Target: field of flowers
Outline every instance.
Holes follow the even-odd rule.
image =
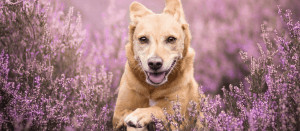
[[[126,60],[124,47],[127,41],[128,13],[128,8],[132,0],[126,0],[121,2],[114,0],[94,2],[60,0],[0,0],[0,130],[112,130],[112,119],[119,81],[123,71]],[[237,0],[182,0],[183,7],[193,35],[192,46],[196,50],[195,66],[195,77],[199,84],[199,92],[206,95],[199,103],[190,102],[190,119],[195,121],[184,128],[181,124],[185,121],[178,111],[180,103],[174,102],[174,114],[165,113],[168,123],[163,123],[154,117],[155,130],[169,130],[171,125],[178,129],[191,130],[300,130],[300,124],[300,7],[300,0]],[[152,2],[144,0],[137,0],[156,12],[160,12],[164,4],[164,0],[156,0]],[[97,13],[87,10],[97,8],[98,3],[99,8]],[[196,121],[202,122],[204,127],[197,127]],[[197,106],[201,106],[198,111]]]

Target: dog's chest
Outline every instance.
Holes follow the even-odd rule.
[[[154,106],[156,103],[156,101],[152,99],[149,99],[149,106]]]

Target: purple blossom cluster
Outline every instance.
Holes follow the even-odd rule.
[[[0,107],[0,129],[7,130],[106,130],[111,129],[111,119],[115,94],[111,89],[112,83],[112,73],[106,71],[104,66],[98,67],[96,71],[86,74],[83,71],[80,59],[82,54],[80,48],[86,37],[85,32],[81,26],[81,15],[73,16],[73,8],[70,8],[67,14],[62,13],[63,7],[56,1],[51,1],[52,7],[48,1],[39,1],[23,0],[21,1],[0,1],[0,40],[1,42],[0,47],[1,51],[0,58]]]

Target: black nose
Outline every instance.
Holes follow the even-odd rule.
[[[163,63],[163,60],[161,58],[157,57],[153,57],[149,59],[148,60],[148,64],[149,68],[156,71],[157,70],[161,68]]]

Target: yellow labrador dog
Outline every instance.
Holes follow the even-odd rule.
[[[172,101],[179,101],[181,104],[181,113],[187,117],[188,102],[192,100],[197,102],[198,98],[198,86],[194,78],[193,64],[195,52],[190,46],[191,37],[189,27],[186,21],[180,0],[166,0],[166,6],[162,14],[156,14],[151,11],[138,2],[133,2],[130,6],[130,16],[131,22],[129,26],[129,42],[126,46],[126,53],[128,61],[125,66],[125,71],[121,79],[119,91],[113,118],[114,129],[118,129],[122,127],[126,129],[146,129],[147,125],[151,122],[151,114],[153,114],[156,118],[165,119],[163,112],[164,107],[168,113],[172,113]]]

